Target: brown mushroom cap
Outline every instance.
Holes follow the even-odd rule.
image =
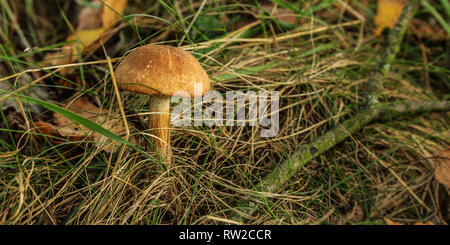
[[[204,95],[210,88],[210,80],[207,74],[196,59],[189,53],[179,48],[165,45],[147,45],[138,48],[133,51],[124,58],[118,66],[115,72],[116,80],[120,89],[131,91],[138,93],[153,95],[159,95],[163,94],[171,96],[178,91],[184,91],[194,98],[194,83],[201,83],[201,95]]]

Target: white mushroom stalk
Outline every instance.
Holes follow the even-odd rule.
[[[157,151],[162,161],[166,163],[167,165],[171,165],[172,152],[170,144],[170,97],[154,95],[155,96],[150,96],[149,116],[148,127],[152,135],[154,135],[154,144]]]

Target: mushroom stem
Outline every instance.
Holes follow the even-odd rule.
[[[150,96],[149,124],[148,124],[151,135],[152,134],[155,136],[154,141],[155,146],[158,153],[162,160],[167,166],[171,166],[171,161],[172,153],[170,143],[170,131],[169,127],[170,117],[170,97],[154,95],[155,96]]]

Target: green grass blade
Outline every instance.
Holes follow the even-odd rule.
[[[146,155],[150,156],[149,154],[129,142],[114,134],[109,131],[96,123],[77,114],[58,106],[39,99],[34,98],[4,90],[0,89],[0,93],[10,94],[25,102],[29,102],[35,104],[45,107],[47,109],[60,114],[68,118],[73,121],[78,123],[100,134],[109,138],[110,139],[126,145],[137,151]]]
[[[448,17],[450,17],[450,2],[447,0],[440,0],[441,3],[446,11]]]

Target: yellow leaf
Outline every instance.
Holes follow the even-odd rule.
[[[125,9],[128,0],[104,0],[101,13],[102,27],[95,29],[85,30],[86,26],[94,26],[98,24],[94,23],[90,23],[78,28],[76,33],[68,37],[66,41],[80,40],[81,44],[81,52],[83,53],[95,50],[100,46],[100,40],[105,41],[109,39],[114,33],[112,28],[113,26]],[[62,65],[74,62],[78,59],[78,53],[76,43],[71,43],[66,45],[57,53],[48,55],[45,62],[54,65]],[[90,13],[86,14],[83,10],[79,15],[95,15],[88,17],[96,19],[95,14]],[[63,74],[68,73],[70,69],[66,68],[60,72]],[[85,16],[80,16],[80,18],[89,18]],[[96,20],[88,20],[94,22]]]
[[[79,31],[72,35],[67,38],[67,41],[78,40],[80,41],[81,45],[80,49],[81,53],[89,46],[98,40],[99,40],[103,32],[103,29],[96,29],[92,30],[85,30]],[[76,61],[78,58],[78,52],[77,43],[75,42],[67,45],[62,48],[69,49],[71,50],[69,63]]]
[[[104,4],[102,14],[103,29],[108,29],[111,25],[115,24],[115,22],[121,18],[120,16],[123,12],[124,11],[127,4],[127,0],[104,0],[103,2]]]
[[[82,47],[80,48],[84,48],[87,47],[96,41],[100,38],[103,32],[103,29],[99,28],[100,29],[88,30],[84,30],[76,32],[75,34],[68,37],[67,39],[68,41],[77,40],[77,39],[80,40]]]
[[[386,27],[392,29],[397,21],[402,12],[402,11],[408,0],[378,0],[378,4],[377,13],[375,17],[375,23],[377,27],[375,35],[379,36]]]

